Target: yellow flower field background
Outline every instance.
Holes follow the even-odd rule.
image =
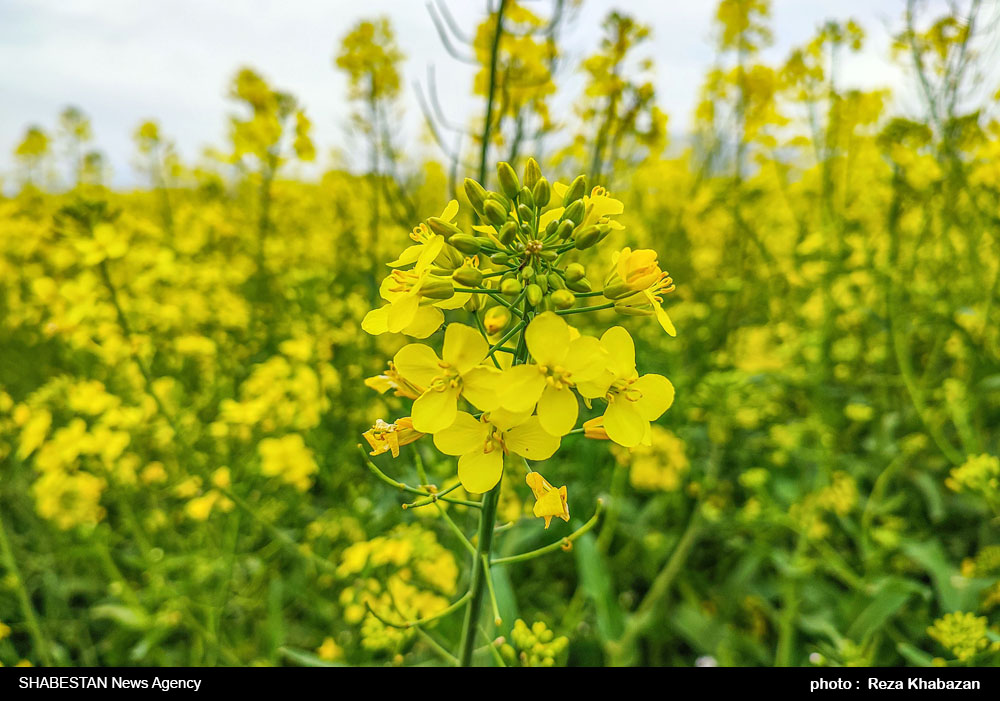
[[[844,57],[863,48],[866,30],[848,17],[818,22],[814,38],[777,62],[762,58],[772,39],[768,0],[720,0],[714,17],[717,65],[705,76],[690,134],[674,135],[651,80],[650,31],[624,9],[606,16],[601,43],[571,60],[561,33],[581,2],[493,0],[476,27],[457,27],[443,3],[430,8],[451,51],[465,37],[478,69],[470,89],[479,112],[459,125],[427,94],[417,101],[439,159],[416,163],[393,125],[406,97],[395,27],[384,17],[362,21],[338,40],[329,69],[347,75],[355,136],[364,143],[369,162],[304,179],[293,174],[331,145],[314,143],[308,106],[249,66],[231,77],[228,140],[191,163],[176,155],[168,124],[144,122],[133,133],[145,186],[111,190],[84,106],[53,115],[58,128],[26,127],[0,200],[0,662],[4,665],[453,665],[538,666],[717,665],[994,665],[1000,663],[1000,84],[988,51],[998,20],[990,4],[970,0],[939,17],[915,0],[897,3],[891,57],[907,70],[917,103],[900,107],[890,91],[847,88],[837,74]],[[555,114],[550,103],[566,60],[582,86],[572,113]]]

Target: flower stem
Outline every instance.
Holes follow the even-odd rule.
[[[458,666],[465,667],[471,666],[479,616],[486,585],[486,575],[483,565],[484,558],[489,559],[492,545],[497,506],[501,487],[499,483],[483,497],[483,507],[480,514],[480,522],[476,553],[474,557],[469,592],[471,597],[465,616],[459,654]]]

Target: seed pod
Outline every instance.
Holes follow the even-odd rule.
[[[486,330],[489,335],[494,335],[504,330],[508,325],[512,317],[511,313],[507,307],[501,305],[497,305],[487,310],[484,316],[483,322]],[[473,295],[474,298],[482,295]]]
[[[569,238],[575,227],[574,223],[571,221],[563,221],[558,224],[556,235],[561,240]]]
[[[449,299],[454,296],[454,287],[451,280],[438,278],[428,278],[421,286],[418,291],[420,296],[439,300]]]
[[[520,282],[516,279],[512,278],[502,280],[500,287],[500,291],[504,296],[515,297],[521,292],[522,287]]]
[[[464,187],[467,198],[475,211],[482,216],[483,213],[483,207],[487,194],[487,192],[481,184],[470,178],[466,178],[464,182]]]
[[[565,277],[568,282],[574,282],[584,278],[586,273],[583,265],[575,262],[566,266],[565,273]]]
[[[479,253],[481,249],[481,244],[476,238],[467,234],[461,233],[453,236],[449,239],[448,243],[462,253],[468,255],[475,255]]]
[[[517,176],[510,164],[506,162],[501,162],[497,164],[497,176],[502,190],[506,196],[512,200],[516,198],[520,188]]]
[[[586,293],[592,291],[592,286],[589,280],[585,277],[575,281],[567,281],[567,288],[578,293]]]
[[[533,157],[529,157],[525,165],[524,176],[524,185],[528,188],[534,188],[536,184],[542,176],[539,165]]]
[[[526,293],[526,299],[531,306],[537,306],[542,301],[543,295],[543,291],[539,285],[532,283],[527,286]]]
[[[509,260],[508,254],[501,252],[490,255],[490,261],[497,265],[505,265]]]
[[[519,204],[517,210],[522,222],[526,222],[525,223],[533,221],[534,215],[534,210],[528,206],[524,204]]]
[[[584,250],[596,244],[600,235],[598,230],[595,228],[587,227],[588,231],[583,235],[579,235],[575,236],[575,248],[579,250]]]
[[[487,200],[484,204],[484,215],[489,222],[496,227],[502,226],[507,220],[507,211],[504,207],[494,200]]]
[[[500,230],[498,237],[503,244],[508,246],[515,240],[517,232],[517,224],[513,221],[507,221]]]
[[[454,281],[465,287],[477,287],[483,282],[483,273],[477,268],[471,265],[464,265],[453,273],[452,277]]]
[[[438,217],[429,217],[427,220],[428,227],[435,233],[444,237],[447,242],[451,237],[457,234],[461,234],[462,230],[455,225]]]
[[[551,272],[546,276],[550,289],[557,290],[563,289],[566,287],[566,283],[560,275],[554,272]]]
[[[561,221],[572,221],[575,227],[576,226],[582,223],[585,215],[585,206],[582,199],[577,199],[570,204],[564,211],[561,217]]]
[[[567,309],[573,306],[576,300],[575,295],[570,291],[566,289],[561,289],[553,292],[551,296],[554,305],[559,309]]]
[[[533,187],[532,193],[535,204],[539,207],[543,207],[547,205],[551,198],[551,187],[548,181],[542,176]]]
[[[518,195],[518,201],[530,209],[534,209],[535,205],[535,201],[531,190],[527,187],[522,187]]]
[[[563,204],[564,207],[584,196],[586,189],[586,179],[584,175],[579,175],[574,179],[564,195]]]
[[[520,277],[525,280],[530,280],[535,276],[535,271],[533,267],[527,266],[520,271]]]

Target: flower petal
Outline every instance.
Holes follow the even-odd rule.
[[[640,444],[648,427],[648,422],[640,415],[631,402],[620,396],[608,405],[604,415],[604,427],[611,440],[625,447],[630,448]]]
[[[552,456],[560,446],[561,439],[543,429],[537,416],[532,416],[522,424],[511,429],[504,434],[504,443],[509,450],[527,459],[534,460],[544,460]]]
[[[462,396],[477,408],[484,411],[491,411],[500,407],[502,381],[503,375],[501,371],[493,367],[478,365],[462,375],[463,385]]]
[[[538,403],[537,413],[541,426],[550,434],[561,437],[569,433],[575,425],[578,415],[578,403],[575,394],[568,387],[558,388],[549,385],[544,391]]]
[[[629,378],[635,373],[635,349],[633,340],[627,331],[623,327],[615,326],[609,329],[602,335],[601,340],[610,357],[609,367],[617,378]]]
[[[444,390],[427,390],[413,403],[412,412],[412,418],[414,429],[423,433],[433,433],[448,428],[455,420],[457,413],[457,403],[459,392],[457,387],[449,387]]]
[[[503,377],[503,395],[501,399],[502,406],[512,412],[530,411],[538,401],[546,385],[545,377],[538,366],[533,364],[525,364],[512,367],[505,371]]]
[[[560,364],[566,357],[570,343],[570,332],[568,324],[553,312],[543,312],[532,320],[525,332],[525,339],[529,352],[539,364],[548,366]]]
[[[482,422],[465,412],[457,412],[455,420],[452,425],[435,433],[433,437],[434,445],[443,453],[447,455],[460,456],[483,448],[486,439],[491,429],[490,425]]]
[[[501,450],[495,449],[485,453],[481,447],[475,451],[461,456],[458,463],[458,474],[464,488],[471,493],[484,493],[490,491],[500,480],[503,470],[503,459]]]
[[[430,346],[419,343],[411,343],[400,349],[392,359],[398,373],[407,380],[420,387],[425,389],[429,387],[434,379],[442,373],[439,358]]]
[[[444,361],[453,366],[462,376],[472,368],[480,364],[486,356],[489,347],[486,341],[478,331],[469,326],[458,323],[453,323],[448,325],[446,329],[442,354]]]
[[[568,354],[563,364],[572,374],[573,382],[592,380],[600,376],[607,367],[610,359],[608,352],[599,339],[589,336],[581,336],[570,342]]]
[[[388,332],[388,316],[389,304],[385,306],[369,311],[364,318],[362,322],[362,329],[366,332],[372,335],[379,335]]]
[[[406,335],[414,338],[423,339],[429,337],[440,327],[444,320],[443,313],[438,309],[432,306],[420,306],[411,322],[402,332]]]

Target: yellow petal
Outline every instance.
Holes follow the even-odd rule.
[[[570,342],[569,349],[564,365],[572,374],[573,382],[592,380],[600,376],[607,367],[609,360],[609,354],[600,341],[596,338],[589,336],[581,336]]]
[[[676,337],[676,329],[672,321],[667,313],[649,290],[644,290],[645,295],[655,310],[656,317],[661,326],[669,336]]]
[[[422,249],[413,270],[417,272],[423,271],[426,268],[437,258],[443,248],[445,242],[443,237],[439,235],[434,235],[427,243],[422,246]]]
[[[536,316],[530,323],[525,332],[525,338],[528,349],[538,364],[550,366],[560,364],[566,357],[570,343],[570,332],[568,324],[553,312],[549,311]]]
[[[482,362],[486,356],[489,346],[479,331],[469,326],[458,323],[453,323],[448,325],[446,329],[442,354],[444,361],[453,366],[459,374],[464,374]]]
[[[492,411],[500,406],[502,379],[501,371],[493,367],[478,365],[462,375],[463,385],[462,396],[479,409],[485,411]]]
[[[464,488],[471,493],[484,493],[490,491],[500,480],[503,470],[502,450],[496,449],[484,453],[481,446],[478,450],[466,454],[460,457],[458,464],[458,474]]]
[[[618,444],[628,448],[638,445],[642,440],[644,433],[648,427],[648,421],[644,420],[631,402],[622,397],[618,397],[609,404],[604,415],[604,427],[610,439]]]
[[[675,392],[673,385],[667,378],[657,374],[647,374],[637,379],[629,388],[628,393],[630,397],[636,393],[640,393],[640,397],[631,402],[639,413],[646,421],[656,421],[673,403]]]
[[[429,387],[434,379],[442,373],[438,357],[430,346],[418,343],[413,343],[405,346],[397,352],[393,359],[396,370],[401,376],[420,387],[425,388]]]
[[[369,311],[362,322],[362,329],[366,332],[372,335],[379,335],[388,332],[388,312],[389,304],[382,307]]]
[[[413,321],[402,331],[406,335],[415,338],[422,339],[426,338],[433,334],[440,327],[444,320],[443,312],[431,306],[420,306],[414,316]]]
[[[551,434],[542,428],[537,416],[532,416],[522,424],[511,429],[504,434],[504,443],[509,450],[527,459],[534,460],[544,460],[552,456],[560,446],[561,439]]]
[[[547,386],[538,403],[537,413],[541,425],[546,431],[554,436],[563,436],[573,429],[578,416],[578,402],[573,391],[565,387],[558,389],[553,386]]]
[[[433,433],[448,428],[456,419],[459,388],[450,387],[444,390],[427,390],[413,403],[412,412],[412,418],[414,429],[423,433]]]
[[[635,373],[635,352],[634,343],[628,332],[623,327],[615,326],[609,329],[602,335],[601,340],[610,357],[609,367],[615,374],[617,378],[629,378]]]
[[[441,214],[440,218],[448,222],[453,222],[453,221],[459,210],[459,205],[458,201],[453,199],[448,204]]]
[[[551,221],[557,220],[561,216],[564,211],[564,207],[557,207],[542,214],[539,218],[538,230],[543,231]]]
[[[482,422],[465,412],[457,412],[455,420],[451,426],[435,433],[433,437],[433,441],[438,450],[447,455],[460,456],[483,448],[487,436],[492,428],[487,424]]]
[[[489,422],[501,431],[505,431],[522,424],[529,418],[534,407],[518,412],[513,412],[501,407],[497,409],[490,411],[488,417]]]
[[[390,305],[388,315],[388,328],[390,332],[397,333],[402,332],[408,325],[412,323],[417,313],[419,306],[419,299],[416,295],[411,294],[400,297]]]
[[[423,244],[417,244],[406,247],[397,259],[387,265],[391,267],[401,267],[413,263],[418,260],[424,247]]]
[[[526,364],[512,367],[504,372],[503,381],[503,395],[500,402],[504,408],[516,413],[531,410],[537,402],[546,385],[545,377],[536,364]]]

